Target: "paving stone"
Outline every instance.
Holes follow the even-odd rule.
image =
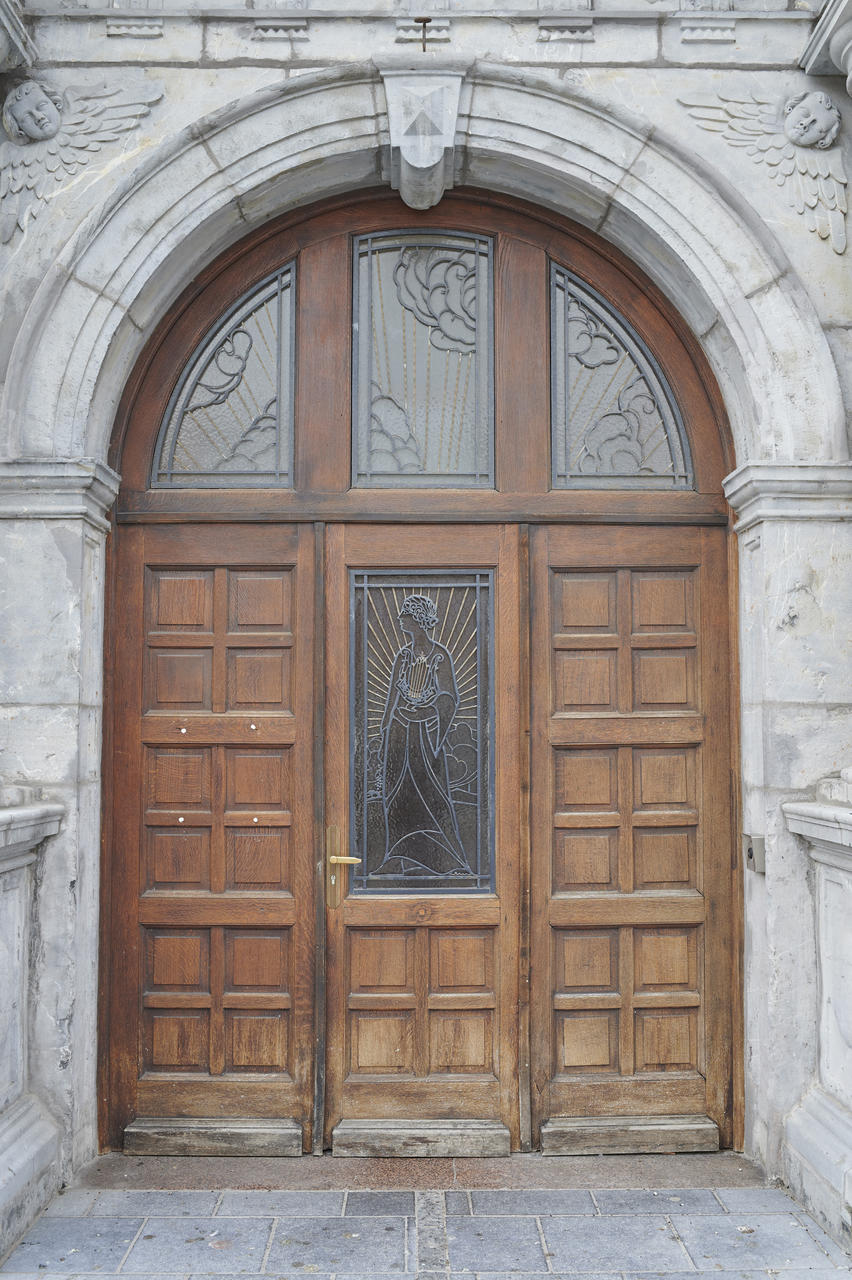
[[[446,1191],[445,1194],[446,1215],[470,1215],[471,1211],[469,1196],[468,1191]]]
[[[698,1270],[760,1269],[785,1270],[798,1267],[802,1268],[825,1267],[826,1256],[802,1225],[791,1215],[756,1213],[749,1216],[672,1217],[672,1221]]]
[[[665,1280],[708,1280],[712,1276],[716,1280],[721,1276],[723,1280],[771,1280],[771,1274],[764,1270],[726,1270],[722,1272],[715,1268],[709,1268],[702,1271],[686,1271],[679,1273],[666,1273]],[[852,1275],[852,1271],[838,1269],[829,1267],[808,1269],[784,1269],[783,1280],[845,1280]],[[660,1272],[649,1272],[631,1273],[624,1273],[623,1280],[660,1280]],[[582,1280],[591,1280],[588,1276]]]
[[[7,1260],[0,1272],[37,1272],[54,1271],[61,1273],[92,1271],[115,1272],[142,1224],[142,1219],[94,1220],[87,1218],[45,1217],[36,1222]]]
[[[45,1211],[45,1216],[52,1217],[71,1217],[82,1216],[87,1213],[94,1203],[98,1193],[93,1189],[69,1188],[57,1196],[51,1203]]]
[[[794,1201],[782,1190],[775,1188],[762,1188],[725,1187],[716,1189],[716,1194],[726,1209],[733,1213],[790,1213],[797,1207]]]
[[[476,1216],[468,1218],[456,1217],[447,1220],[447,1231],[450,1265],[454,1270],[471,1271],[507,1269],[515,1271],[546,1271],[546,1265],[536,1222],[532,1217],[501,1216],[497,1217]]]
[[[624,1215],[615,1224],[612,1219],[552,1217],[542,1219],[542,1227],[554,1270],[595,1272],[635,1269],[662,1271],[681,1271],[689,1269],[690,1260],[664,1218],[659,1215],[643,1217]]]
[[[272,1226],[272,1218],[249,1219],[236,1217],[173,1218],[152,1217],[145,1224],[145,1229],[131,1251],[123,1268],[124,1273],[169,1271],[176,1272],[242,1273],[260,1272]]]
[[[608,1215],[635,1214],[705,1213],[718,1214],[720,1210],[719,1203],[712,1191],[704,1189],[686,1189],[682,1190],[600,1190],[593,1193],[601,1214]]]
[[[100,1192],[95,1202],[90,1217],[144,1217],[159,1216],[163,1217],[206,1216],[212,1215],[219,1199],[219,1191],[156,1191],[114,1190]]]
[[[298,1191],[225,1191],[216,1216],[238,1216],[339,1217],[342,1213],[344,1201],[344,1192]]]
[[[837,1266],[844,1267],[852,1267],[852,1255],[840,1245],[836,1243],[810,1215],[798,1208],[794,1215],[803,1225],[809,1233]]]
[[[591,1215],[595,1213],[595,1206],[589,1193],[584,1190],[491,1190],[470,1192],[474,1214],[482,1215]]]
[[[476,1272],[476,1280],[546,1280],[578,1280],[577,1272],[559,1273],[543,1271],[533,1271],[529,1272]],[[584,1273],[581,1280],[621,1280],[621,1273],[613,1272],[607,1273]],[[696,1273],[690,1272],[690,1280],[694,1280]],[[767,1276],[763,1276],[761,1280],[767,1280]],[[654,1280],[659,1280],[659,1276],[655,1276]],[[670,1280],[667,1274],[665,1280]],[[422,1280],[418,1275],[417,1280]]]
[[[345,1267],[369,1274],[404,1271],[406,1266],[406,1219],[389,1217],[379,1222],[375,1216],[324,1219],[281,1218],[275,1231],[265,1270],[274,1273],[290,1270],[305,1271],[309,1266],[338,1273]]]
[[[385,1215],[412,1216],[415,1211],[414,1193],[409,1191],[350,1191],[347,1198],[345,1212],[346,1216],[367,1215]]]

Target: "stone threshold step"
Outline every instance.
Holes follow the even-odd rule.
[[[334,1156],[383,1157],[481,1157],[508,1156],[510,1152],[509,1130],[499,1122],[476,1119],[426,1120],[411,1118],[344,1120],[339,1122],[332,1132],[332,1152]]]
[[[541,1149],[543,1155],[666,1154],[671,1153],[714,1152],[719,1150],[719,1133],[717,1125],[705,1115],[680,1116],[620,1116],[598,1117],[556,1116],[545,1122],[541,1130]]]
[[[200,1156],[247,1156],[296,1157],[302,1155],[302,1127],[293,1119],[191,1118],[145,1117],[134,1120],[124,1130],[124,1153],[136,1155]]]

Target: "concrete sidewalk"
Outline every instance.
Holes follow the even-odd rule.
[[[720,1271],[737,1280],[782,1275],[783,1280],[852,1280],[852,1261],[784,1192],[763,1186],[759,1172],[741,1158],[727,1153],[718,1156],[573,1158],[512,1157],[506,1160],[332,1160],[328,1157],[283,1161],[103,1157],[55,1201],[0,1267],[3,1280],[88,1280],[96,1275],[173,1279],[215,1277],[337,1280],[385,1280],[406,1275],[423,1280],[461,1276],[483,1280],[569,1276],[586,1280],[682,1280]]]

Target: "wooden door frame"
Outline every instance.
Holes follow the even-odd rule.
[[[343,195],[287,214],[250,234],[200,271],[159,324],[130,375],[119,407],[109,463],[125,475],[107,541],[102,820],[101,930],[99,996],[98,1109],[101,1149],[120,1145],[120,1135],[110,1121],[109,1014],[114,961],[113,932],[121,926],[113,917],[111,867],[115,682],[114,641],[123,624],[116,614],[116,545],[125,527],[150,522],[284,521],[313,523],[318,533],[329,520],[378,520],[389,523],[458,521],[519,524],[524,548],[527,523],[722,525],[728,527],[731,681],[732,900],[734,915],[732,1005],[734,1069],[732,1083],[733,1144],[741,1149],[744,1127],[742,950],[743,938],[742,869],[738,853],[739,807],[739,693],[737,659],[736,542],[720,481],[733,465],[733,449],[722,397],[702,350],[669,301],[624,254],[586,229],[522,201],[482,190],[449,194],[424,223],[434,227],[458,225],[461,210],[476,217],[479,226],[512,232],[519,247],[506,266],[513,306],[541,306],[541,298],[524,291],[521,267],[530,244],[547,253],[571,248],[572,268],[594,280],[604,295],[655,345],[664,347],[670,380],[696,407],[689,426],[696,463],[697,491],[642,495],[628,492],[553,492],[533,502],[523,490],[498,494],[431,492],[428,514],[406,493],[371,491],[333,498],[323,491],[321,468],[304,494],[276,494],[274,504],[263,491],[246,491],[236,499],[230,491],[147,492],[146,477],[153,441],[170,388],[165,371],[182,363],[169,352],[188,353],[252,257],[254,279],[280,259],[282,243],[298,248],[323,227],[347,230],[354,220],[373,225],[412,225],[416,219],[394,196],[369,192]],[[348,429],[348,369],[325,367],[320,370],[329,387],[322,409],[336,430]],[[528,955],[529,847],[520,848],[521,965]],[[497,434],[515,418],[529,409],[521,390],[504,381]],[[523,325],[515,336],[519,360],[533,359],[536,353]],[[522,1053],[519,1082],[521,1114],[529,1108],[528,1068]],[[519,1006],[520,1030],[528,1025],[528,991],[522,982]],[[323,796],[314,801],[317,831],[324,830]],[[314,1084],[317,1100],[322,1097],[324,1064],[319,1063]],[[529,804],[528,767],[520,802]],[[529,707],[530,689],[521,689],[521,704]],[[509,321],[498,311],[496,332]],[[322,673],[315,673],[315,690],[322,689]],[[322,975],[317,978],[317,998],[323,996]],[[522,628],[522,644],[529,644],[528,628]],[[318,592],[315,617],[323,615]]]

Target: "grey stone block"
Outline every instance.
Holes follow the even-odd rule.
[[[167,1217],[208,1216],[213,1214],[219,1199],[219,1191],[172,1191],[106,1190],[99,1193],[93,1205],[90,1216],[94,1218],[150,1217],[155,1216]]]
[[[381,1215],[412,1216],[415,1211],[414,1192],[398,1191],[359,1191],[349,1191],[345,1211],[346,1216],[359,1215]]]
[[[605,1215],[640,1214],[670,1214],[675,1212],[694,1214],[718,1214],[720,1209],[719,1203],[712,1191],[707,1189],[687,1189],[681,1190],[595,1190],[593,1194],[601,1213]]]
[[[158,1217],[147,1220],[143,1232],[134,1245],[123,1267],[125,1273],[189,1272],[193,1271],[213,1273],[260,1272],[273,1223],[271,1218],[252,1219],[212,1217],[198,1218],[170,1218]]]
[[[415,1118],[402,1118],[393,1120],[343,1120],[332,1131],[332,1150],[334,1156],[385,1157],[393,1156],[424,1157],[483,1157],[508,1156],[510,1152],[508,1128],[498,1122],[482,1120],[419,1120]]]
[[[725,1208],[731,1213],[790,1213],[796,1209],[796,1204],[784,1191],[776,1188],[747,1187],[743,1188],[716,1188],[716,1194]]]
[[[461,1191],[449,1190],[445,1192],[445,1208],[446,1214],[455,1216],[462,1215],[470,1215],[471,1211],[470,1194],[466,1191]]]
[[[290,1270],[304,1272],[310,1267],[335,1273],[342,1272],[345,1268],[353,1273],[403,1272],[406,1268],[406,1222],[405,1218],[345,1217],[329,1219],[283,1218],[278,1221],[266,1263],[266,1271],[276,1274]]]
[[[547,1266],[536,1223],[532,1217],[481,1217],[455,1217],[447,1220],[447,1234],[450,1265],[453,1270],[478,1272],[482,1270],[547,1271]]]
[[[344,1200],[344,1192],[321,1191],[255,1190],[238,1191],[230,1190],[223,1193],[217,1216],[240,1216],[335,1217],[342,1215]]]
[[[623,1216],[615,1223],[609,1218],[546,1218],[542,1220],[543,1233],[554,1270],[600,1272],[633,1269],[664,1271],[682,1271],[688,1269],[690,1260],[663,1216]]]
[[[142,1219],[98,1220],[78,1218],[42,1217],[30,1230],[2,1267],[0,1272],[35,1272],[41,1274],[51,1271],[64,1274],[94,1271],[109,1273],[116,1271],[142,1224]],[[164,1270],[169,1268],[159,1267],[153,1269]]]
[[[674,1216],[672,1221],[698,1270],[770,1269],[777,1270],[826,1266],[826,1256],[799,1221],[790,1215],[764,1213],[745,1216],[710,1216],[693,1218]]]
[[[474,1214],[487,1216],[528,1214],[533,1215],[594,1215],[595,1207],[589,1192],[581,1190],[543,1189],[533,1190],[514,1189],[510,1190],[475,1190],[471,1192],[471,1200]]]

